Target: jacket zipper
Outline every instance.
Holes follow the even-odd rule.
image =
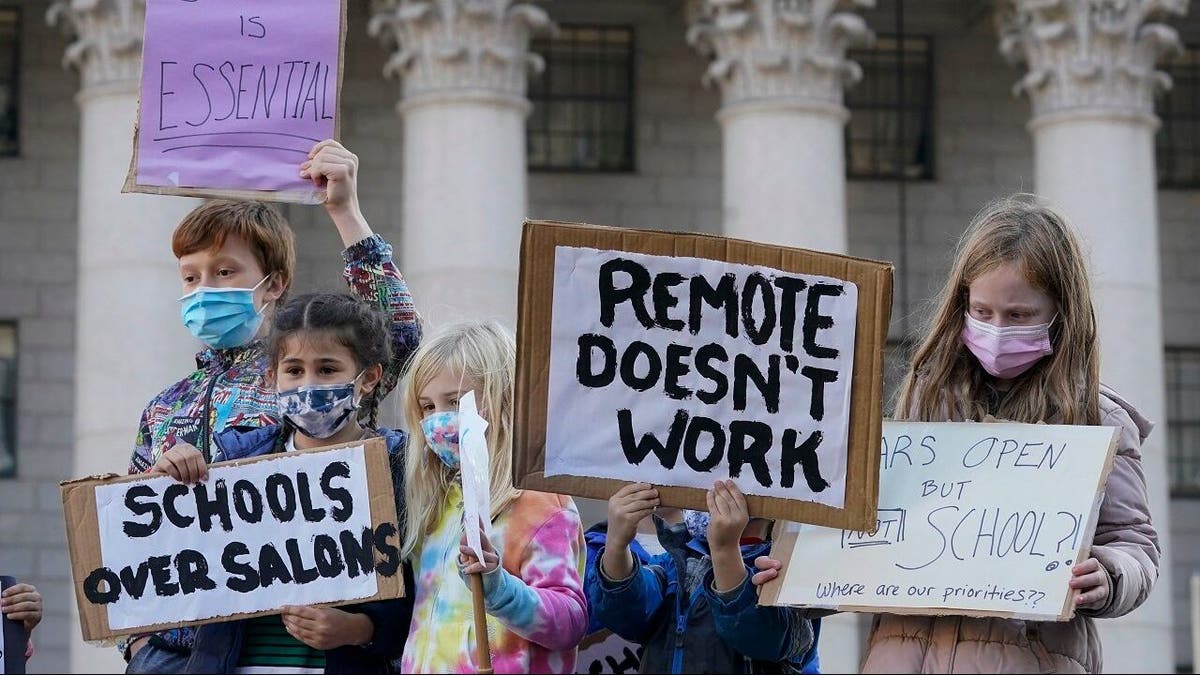
[[[681,594],[677,591],[676,595],[677,613],[677,622],[675,638],[675,648],[672,661],[671,672],[676,674],[682,673],[684,640],[683,638],[686,625],[687,616],[679,606]],[[690,614],[690,605],[687,610]]]
[[[212,462],[210,434],[210,429],[211,425],[210,420],[212,404],[211,403],[212,395],[218,380],[228,372],[228,367],[215,375],[208,385],[202,412],[201,443],[201,452],[207,464]]]

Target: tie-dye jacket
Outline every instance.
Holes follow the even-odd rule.
[[[587,629],[588,615],[581,577],[584,563],[583,537],[578,511],[569,497],[526,490],[493,524],[492,544],[501,555],[501,567],[484,576],[484,593],[492,666],[495,673],[574,673],[577,647]],[[401,661],[401,673],[478,673],[471,588],[460,575],[457,561],[462,533],[462,490],[455,484],[447,498],[446,507],[434,529],[415,552],[416,595],[413,618]]]
[[[146,472],[164,452],[179,443],[191,443],[214,461],[220,461],[222,452],[215,437],[227,428],[251,428],[268,426],[279,422],[275,388],[266,384],[265,375],[269,363],[264,340],[256,340],[245,346],[220,350],[208,348],[196,354],[197,370],[164,390],[152,399],[143,412],[128,472],[133,474]],[[380,307],[389,318],[393,352],[372,407],[364,406],[360,414],[372,429],[376,405],[395,387],[405,363],[420,341],[421,327],[407,284],[392,259],[392,247],[377,234],[349,246],[342,254],[345,264],[343,276],[355,295]],[[193,629],[181,627],[157,634],[168,648],[188,650],[193,642]]]

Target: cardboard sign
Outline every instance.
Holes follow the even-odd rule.
[[[25,657],[27,642],[24,626],[22,622],[9,619],[6,615],[0,615],[0,675],[21,675],[26,672],[25,665]],[[0,592],[17,583],[15,578],[10,576],[0,576]]]
[[[123,191],[206,197],[321,203],[325,193],[299,177],[299,167],[315,143],[339,136],[339,111],[345,31],[345,0],[152,0],[146,0],[139,110],[132,161]]]
[[[890,317],[892,265],[885,263],[698,234],[643,231],[549,222],[526,222],[523,235],[519,298],[514,477],[519,487],[605,499],[627,482],[646,481],[658,486],[665,505],[706,509],[705,492],[718,479],[733,479],[746,494],[752,515],[867,529],[874,523],[882,400],[882,350]]]
[[[398,523],[388,454],[382,438],[357,443],[212,464],[207,481],[190,486],[166,477],[133,476],[74,480],[61,485],[75,590],[84,639],[89,641],[138,632],[276,613],[283,604],[331,605],[401,597],[404,591],[400,568]]]
[[[604,629],[585,637],[579,646],[576,673],[590,675],[610,674],[615,675],[638,675],[645,647],[626,640],[606,629]]]
[[[878,515],[874,527],[867,533],[788,523],[776,537],[771,555],[784,562],[784,573],[763,588],[759,601],[764,604],[903,614],[967,614],[1064,621],[1074,616],[1073,593],[1068,587],[1072,566],[1087,558],[1119,432],[1116,427],[1001,423],[913,423],[888,421],[883,427]]]

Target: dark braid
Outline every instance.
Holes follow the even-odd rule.
[[[321,292],[305,294],[292,299],[276,312],[268,343],[268,352],[272,364],[278,364],[286,341],[297,334],[320,332],[331,336],[351,352],[360,370],[378,364],[386,369],[391,357],[391,342],[387,318],[374,306],[346,293]],[[379,401],[378,388],[363,399],[359,413],[359,421],[374,431],[377,426]]]

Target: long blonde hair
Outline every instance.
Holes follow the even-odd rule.
[[[418,394],[445,368],[464,380],[477,383],[476,401],[482,415],[488,420],[487,439],[488,443],[491,499],[490,518],[495,520],[521,493],[513,487],[511,462],[512,452],[512,427],[515,369],[515,340],[511,333],[496,321],[458,323],[445,327],[434,336],[424,341],[412,358],[403,387],[403,406],[409,438],[405,454],[404,488],[406,517],[403,548],[404,556],[409,556],[433,529],[445,507],[446,496],[456,473],[447,468],[429,447],[422,431],[422,414]]]
[[[1036,195],[1018,194],[989,203],[976,217],[960,239],[951,273],[937,300],[925,337],[917,348],[893,412],[896,419],[980,421],[989,413],[999,419],[1031,423],[1042,421],[1069,424],[1099,424],[1099,352],[1096,323],[1085,260],[1079,242],[1065,218]],[[1057,305],[1057,316],[1051,327],[1052,352],[1015,380],[1003,395],[996,392],[989,377],[961,341],[971,284],[984,274],[1011,262],[1019,265],[1030,283],[1047,294]]]

